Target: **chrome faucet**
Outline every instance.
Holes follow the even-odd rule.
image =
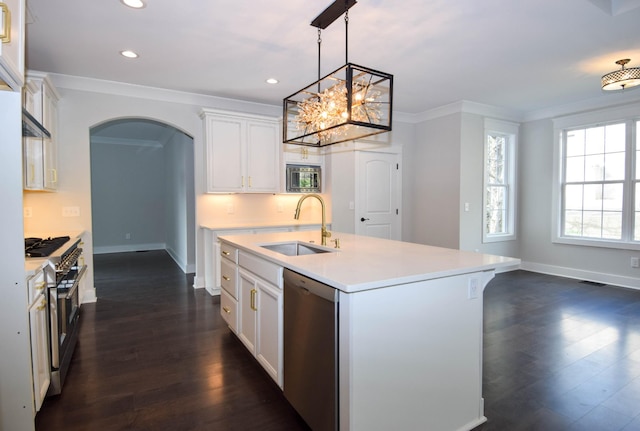
[[[321,245],[326,245],[326,238],[331,236],[331,232],[327,231],[326,226],[325,208],[325,204],[323,198],[317,194],[314,193],[310,194],[306,194],[301,197],[298,202],[294,217],[297,221],[299,219],[302,202],[309,197],[314,197],[318,199],[321,203],[322,215],[321,238]]]

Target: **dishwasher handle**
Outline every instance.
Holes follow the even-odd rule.
[[[285,268],[283,276],[285,286],[300,289],[305,291],[304,294],[312,294],[321,297],[330,302],[338,302],[339,295],[338,294],[339,291],[335,288]]]

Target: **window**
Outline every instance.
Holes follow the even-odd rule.
[[[557,233],[553,239],[557,242],[608,247],[638,249],[640,245],[640,164],[636,162],[640,156],[639,139],[636,133],[640,127],[636,109],[626,114],[635,114],[636,118],[631,117],[601,122],[584,126],[570,126],[559,130],[558,185]]]
[[[491,242],[515,239],[515,159],[517,128],[515,124],[490,120],[485,120],[485,129],[484,162],[483,242]]]

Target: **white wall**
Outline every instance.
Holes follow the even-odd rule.
[[[459,206],[460,200],[461,114],[457,113],[416,124],[416,138],[414,142],[411,160],[409,164],[413,185],[413,195],[410,201],[405,203],[405,208],[413,213],[412,227],[412,242],[458,249],[460,238]]]
[[[164,170],[165,174],[164,188],[166,219],[165,233],[166,249],[182,269],[187,273],[195,272],[195,247],[189,245],[195,244],[195,208],[193,184],[194,179],[193,172],[194,159],[193,154],[193,140],[189,137],[182,133],[175,133],[169,141],[164,145]]]
[[[483,231],[482,221],[483,217],[484,151],[485,130],[484,126],[485,116],[471,113],[463,113],[461,125],[460,180],[460,198],[458,210],[460,221],[460,228],[459,249],[513,257],[519,257],[519,239],[513,240],[486,243],[482,243]],[[469,203],[469,211],[465,211],[465,203]],[[515,227],[522,228],[522,224]]]
[[[145,90],[125,85],[103,88],[98,81],[94,87],[83,80],[77,86],[75,81],[53,76],[53,81],[62,96],[58,104],[59,114],[59,188],[57,193],[47,193],[29,194],[28,205],[33,207],[33,218],[27,219],[30,229],[40,231],[45,229],[58,232],[85,230],[89,233],[85,242],[85,250],[93,250],[92,228],[90,170],[90,128],[109,120],[120,118],[144,118],[156,120],[173,126],[189,135],[194,137],[194,151],[202,153],[202,128],[199,116],[200,106],[157,99],[167,95],[161,90]],[[95,300],[95,292],[93,284],[93,256],[87,252],[88,282],[82,296],[84,302]],[[62,206],[76,206],[80,208],[80,217],[61,217]],[[203,174],[202,159],[198,157],[194,167],[196,178],[201,178]],[[195,184],[201,189],[201,181]]]
[[[165,150],[161,144],[152,145],[107,144],[93,141],[91,146],[92,216],[94,253],[102,253],[156,249],[164,249],[166,241],[166,206],[172,204],[164,198],[172,196],[164,191],[167,178],[165,163]]]

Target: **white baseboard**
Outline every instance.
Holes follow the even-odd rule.
[[[193,287],[194,289],[198,289],[205,288],[205,279],[204,277],[200,277],[196,275],[194,278],[194,282]]]
[[[576,269],[551,265],[523,261],[521,265],[521,269],[534,272],[565,277],[569,278],[601,283],[640,290],[640,278],[627,277],[610,274]]]

